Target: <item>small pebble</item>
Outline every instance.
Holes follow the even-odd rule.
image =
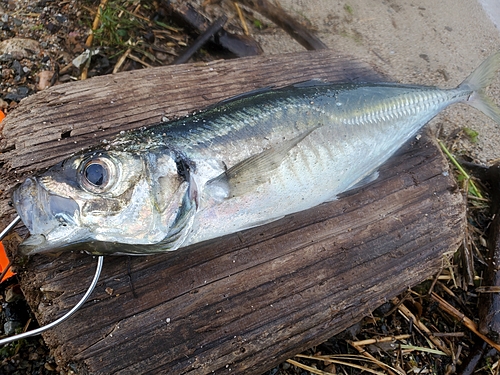
[[[20,60],[24,58],[28,58],[38,54],[40,51],[40,46],[38,42],[32,39],[24,38],[12,38],[0,42],[0,54],[8,54],[12,55],[15,59]]]
[[[160,52],[156,52],[155,55],[156,58],[161,61],[166,61],[168,59],[168,55],[164,53]]]
[[[44,90],[44,89],[49,87],[51,82],[52,76],[53,78],[54,72],[52,71],[42,71],[38,73],[38,78],[37,89],[40,90]]]
[[[22,327],[22,324],[18,321],[7,321],[4,325],[4,332],[6,335],[10,335],[14,333],[16,329]]]
[[[46,362],[44,366],[45,369],[49,371],[54,372],[56,371],[56,368],[51,364],[47,362]]]

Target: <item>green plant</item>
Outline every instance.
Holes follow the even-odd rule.
[[[100,18],[100,25],[94,32],[94,38],[96,45],[109,47],[113,48],[122,49],[131,43],[135,43],[139,31],[144,29],[144,25],[145,21],[127,10],[128,1],[112,1],[107,3],[106,7],[102,10]]]
[[[469,137],[471,142],[476,144],[479,134],[478,132],[472,129],[465,127],[464,126],[463,131],[468,137]]]
[[[346,4],[344,5],[344,9],[348,14],[353,15],[354,12],[352,7],[350,5]]]

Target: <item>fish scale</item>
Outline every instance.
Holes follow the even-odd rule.
[[[120,136],[105,147],[97,146],[53,167],[42,175],[27,179],[14,194],[13,203],[31,235],[20,247],[28,254],[56,250],[78,249],[82,243],[85,249],[96,254],[117,253],[146,254],[169,251],[267,223],[337,198],[339,194],[376,178],[378,168],[433,117],[450,104],[463,102],[475,107],[500,124],[500,110],[482,91],[490,83],[500,66],[500,53],[496,53],[483,62],[461,85],[453,89],[383,83],[377,84],[332,84],[315,81],[297,84],[279,89],[264,89],[242,95],[187,117]]]

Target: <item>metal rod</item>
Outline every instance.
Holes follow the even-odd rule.
[[[21,219],[20,216],[16,216],[13,220],[0,234],[0,241],[8,234]]]
[[[42,327],[20,334],[0,339],[0,346],[4,345],[13,341],[37,335],[47,330],[52,328],[66,320],[78,310],[87,300],[93,291],[99,279],[103,264],[103,256],[99,256],[98,259],[96,271],[93,279],[87,291],[80,301],[68,312],[64,315],[58,319]]]

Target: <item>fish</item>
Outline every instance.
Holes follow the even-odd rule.
[[[115,139],[74,155],[40,174],[28,178],[13,192],[13,205],[31,234],[20,246],[22,253],[29,255],[52,251],[83,250],[93,254],[130,254],[143,255],[171,251],[262,225],[336,199],[340,194],[375,180],[380,166],[443,109],[454,103],[469,103],[500,125],[500,109],[483,91],[491,83],[500,67],[500,51],[488,58],[456,88],[442,89],[437,87],[389,83],[330,83],[312,80],[280,88],[264,88],[226,100],[190,116],[118,135]]]

